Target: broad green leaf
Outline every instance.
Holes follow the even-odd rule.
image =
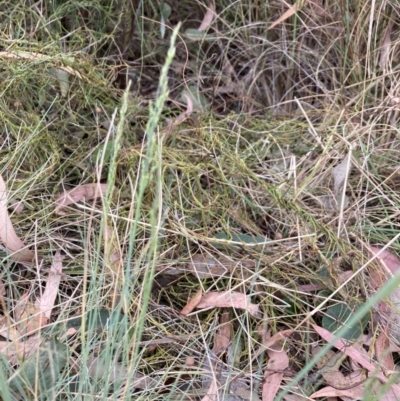
[[[367,315],[361,320],[353,326],[348,326],[347,322],[350,318],[357,311],[358,307],[351,308],[347,305],[343,304],[337,304],[330,307],[326,312],[322,320],[322,324],[323,328],[324,328],[332,333],[336,332],[344,326],[348,327],[348,330],[343,338],[349,340],[354,340],[360,337],[364,330],[369,320],[369,316]]]
[[[165,35],[165,23],[171,14],[171,8],[168,3],[163,2],[160,6],[160,23],[161,21],[160,27],[160,31],[161,39],[163,39]]]

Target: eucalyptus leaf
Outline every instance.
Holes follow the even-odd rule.
[[[334,333],[341,329],[344,325],[348,328],[347,332],[343,338],[347,340],[354,340],[360,337],[364,330],[369,320],[369,316],[365,314],[364,318],[359,321],[352,326],[348,326],[347,322],[355,312],[360,308],[356,307],[351,308],[347,305],[343,304],[337,304],[332,306],[326,311],[324,316],[322,320],[322,324],[323,328],[324,328],[332,333]]]

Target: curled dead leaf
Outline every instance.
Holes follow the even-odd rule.
[[[82,200],[88,200],[96,198],[104,195],[107,189],[107,184],[102,184],[98,183],[96,184],[87,184],[76,187],[72,190],[66,191],[62,194],[58,196],[55,203],[56,203],[55,213],[58,215],[63,215],[67,214],[62,209],[71,204],[74,204]]]
[[[215,12],[214,5],[212,2],[208,7],[200,26],[199,26],[198,30],[201,31],[203,31],[207,29],[212,23],[215,16]]]
[[[378,255],[376,259],[377,268],[372,266],[369,269],[370,278],[369,282],[372,292],[374,292],[380,288],[388,279],[400,269],[400,259],[394,255],[389,251],[376,247],[369,247],[371,257]],[[388,328],[388,333],[393,341],[398,345],[400,344],[400,289],[397,289],[385,299],[378,302],[376,309],[379,315],[379,319],[382,324]]]
[[[227,349],[231,341],[231,329],[232,329],[230,321],[230,315],[228,311],[224,311],[220,317],[219,326],[214,337],[214,342],[213,351],[215,355],[219,356],[224,353]]]
[[[189,301],[182,310],[181,313],[182,315],[186,315],[193,311],[199,303],[202,298],[202,295],[203,293],[201,288]]]
[[[266,349],[269,359],[266,367],[264,371],[264,381],[262,389],[262,401],[273,401],[279,389],[284,376],[283,371],[289,367],[289,358],[286,352],[281,345],[277,344],[277,341],[288,337],[294,330],[289,329],[275,334],[273,337],[269,337],[270,335],[268,330],[264,329],[261,332],[263,349]]]
[[[58,292],[59,286],[61,279],[62,267],[62,257],[60,251],[57,251],[54,256],[52,265],[50,269],[49,275],[47,279],[45,290],[40,298],[35,302],[35,307],[43,316],[46,324],[50,318],[52,310],[53,309]]]
[[[250,297],[245,294],[237,292],[231,291],[224,292],[210,292],[204,295],[200,301],[197,306],[198,309],[208,308],[225,307],[231,307],[239,309],[247,310],[250,314],[257,318],[261,318],[261,313],[259,309],[259,305],[250,302]]]
[[[8,200],[5,182],[0,174],[0,239],[4,244],[8,252],[12,253],[12,258],[15,260],[24,264],[31,265],[33,264],[35,257],[35,253],[27,249],[24,243],[17,235],[15,231],[7,210],[7,204]]]

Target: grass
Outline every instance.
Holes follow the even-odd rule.
[[[33,330],[44,343],[34,356],[11,361],[4,357],[0,393],[3,400],[28,399],[199,400],[206,396],[218,362],[220,391],[253,400],[261,399],[264,371],[271,358],[261,345],[263,329],[273,334],[289,329],[296,331],[282,344],[290,362],[276,399],[283,399],[288,392],[308,397],[327,383],[306,385],[322,369],[315,366],[331,345],[318,337],[310,324],[323,325],[323,318],[333,305],[363,304],[353,317],[354,323],[362,314],[371,313],[366,331],[376,340],[371,307],[398,286],[391,280],[376,296],[370,296],[365,266],[369,258],[366,246],[390,246],[391,253],[398,254],[398,207],[397,44],[397,2],[334,2],[297,4],[302,10],[271,29],[267,29],[288,9],[283,2],[216,1],[216,17],[204,36],[190,37],[186,29],[197,29],[207,9],[203,3],[190,0],[172,6],[164,37],[160,36],[159,3],[152,1],[35,2],[18,0],[0,3],[2,26],[0,37],[1,83],[0,111],[3,123],[0,168],[11,200],[23,203],[24,211],[10,215],[18,235],[44,261],[40,267],[17,264],[3,246],[1,279],[6,289],[0,304],[9,328],[22,324],[18,310],[23,293],[33,302],[41,297],[56,250],[64,255],[62,279],[49,326]],[[261,320],[241,309],[213,308],[180,315],[181,310],[200,289],[205,293],[231,290],[247,294],[263,315]],[[55,214],[55,198],[66,189],[97,182],[108,183],[103,201],[88,200],[68,207],[66,215]],[[351,151],[352,167],[346,178],[345,193],[334,194],[334,170]],[[230,342],[218,358],[212,352],[228,315]],[[205,106],[181,118],[186,106],[182,92]],[[299,285],[321,284],[319,291],[299,291]],[[338,277],[347,271],[355,276],[341,286]],[[313,357],[310,346],[320,341],[325,346]],[[339,195],[349,200],[346,207],[335,204]],[[340,337],[353,324],[351,320],[336,336]],[[350,363],[345,361],[340,369],[350,372]]]

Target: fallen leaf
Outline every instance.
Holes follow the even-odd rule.
[[[15,341],[0,341],[0,353],[5,356],[11,365],[15,365],[35,354],[40,346],[40,342],[38,338],[30,338],[23,342]]]
[[[200,400],[203,401],[216,401],[219,399],[218,386],[218,384],[215,375],[213,375],[212,379],[211,384],[208,389],[206,395]]]
[[[262,401],[274,401],[276,395],[280,387],[284,375],[283,371],[288,368],[289,364],[289,359],[286,353],[280,345],[275,344],[267,348],[267,353],[269,357],[268,363],[266,368],[264,372],[264,382],[262,388]]]
[[[206,14],[205,14],[202,22],[198,29],[199,31],[203,31],[207,29],[212,23],[215,16],[215,12],[214,5],[212,2],[208,7],[207,10]]]
[[[379,288],[395,273],[400,269],[400,259],[386,250],[375,247],[369,247],[371,256],[375,256],[378,255],[375,260],[377,261],[378,269],[372,267],[369,269],[370,279],[369,283],[373,291],[375,291]],[[391,339],[399,345],[400,343],[400,289],[397,289],[385,299],[378,302],[376,309],[378,312],[380,321],[383,325],[388,327]]]
[[[334,195],[339,209],[348,205],[348,199],[345,195],[344,199],[344,203],[342,206],[343,195],[342,193],[343,187],[350,173],[352,164],[351,163],[351,152],[349,152],[346,157],[342,161],[342,162],[333,169],[334,189]]]
[[[181,313],[181,314],[185,316],[193,311],[198,305],[202,298],[203,293],[201,288],[189,301],[182,310]]]
[[[25,208],[25,207],[22,201],[12,200],[10,200],[10,204],[9,207],[15,214],[19,214],[22,213]]]
[[[287,329],[289,330],[285,330],[278,332],[271,337],[267,339],[263,339],[263,340],[262,344],[264,349],[266,349],[272,346],[278,342],[284,340],[289,337],[291,336],[291,334],[295,331],[292,329]]]
[[[252,315],[257,318],[261,318],[261,313],[259,309],[259,306],[250,302],[250,297],[245,294],[237,292],[231,291],[227,291],[225,292],[210,292],[204,295],[198,304],[196,308],[201,309],[206,308],[227,307],[231,307],[246,310]]]
[[[18,341],[20,340],[22,336],[21,334],[16,327],[13,326],[11,321],[9,318],[8,320],[6,316],[0,316],[0,335],[5,338],[11,341]]]
[[[345,389],[341,390],[329,386],[325,387],[310,395],[310,398],[315,399],[315,398],[334,397],[348,397],[353,400],[360,400],[364,399],[364,386],[360,385],[349,389]]]
[[[231,329],[232,329],[230,321],[230,314],[227,310],[221,314],[218,328],[214,337],[214,342],[213,351],[215,355],[219,356],[224,353],[227,349],[231,341]]]
[[[293,15],[297,12],[300,11],[306,1],[302,0],[300,1],[295,1],[297,2],[293,6],[289,6],[289,9],[283,14],[266,29],[268,30],[272,29],[276,26],[287,19]]]
[[[325,380],[327,385],[336,388],[341,388],[355,386],[359,383],[361,384],[366,377],[366,376],[362,369],[357,368],[357,371],[350,372],[345,376],[340,370],[341,366],[343,362],[347,357],[347,355],[341,352],[335,352],[330,349],[320,360],[317,365],[319,372]],[[312,354],[315,355],[322,348],[318,346],[312,349]]]
[[[381,332],[375,342],[375,355],[381,366],[387,371],[391,372],[395,370],[395,366],[392,354],[390,350],[390,340],[386,331],[389,329],[387,328]]]
[[[22,335],[26,335],[34,332],[46,324],[46,319],[42,314],[30,300],[30,293],[24,293],[17,302],[14,311],[14,319],[19,331]]]
[[[107,189],[107,184],[87,184],[78,186],[71,190],[67,191],[57,197],[55,204],[56,203],[55,213],[58,215],[65,215],[66,213],[62,209],[71,204],[74,204],[82,200],[88,200],[96,198],[104,195]]]
[[[242,401],[260,401],[256,391],[252,390],[245,380],[235,377],[231,368],[232,364],[227,359],[226,363],[222,363],[220,359],[216,356],[214,352],[210,350],[204,358],[202,369],[205,374],[202,374],[202,385],[203,389],[207,389],[205,395],[202,400],[209,400]]]
[[[25,335],[31,333],[31,334],[48,323],[58,292],[62,270],[62,257],[59,251],[57,251],[54,256],[52,265],[47,280],[45,289],[41,297],[40,296],[33,305],[29,299],[29,293],[23,294],[17,303],[14,312],[14,318],[20,332]]]
[[[0,174],[0,239],[4,244],[8,252],[10,252],[13,259],[24,264],[31,265],[34,263],[35,256],[34,252],[27,249],[24,243],[17,235],[15,231],[8,213],[7,206],[7,195],[6,186],[4,180]]]
[[[2,280],[0,280],[0,297],[4,296],[5,294],[6,296],[6,290],[4,284]]]
[[[19,400],[32,398],[27,394],[32,394],[35,390],[40,394],[49,393],[50,389],[60,380],[60,375],[68,361],[68,346],[53,338],[49,341],[41,343],[36,353],[23,361],[25,363],[19,364],[19,368],[14,370],[8,363],[8,367],[3,365],[3,373],[5,369],[9,378],[7,381],[7,386],[15,397],[12,399]]]
[[[378,255],[376,259],[375,259],[379,264],[382,269],[385,273],[390,272],[394,275],[400,268],[400,259],[387,250],[383,250],[380,248],[371,246],[369,247],[371,255],[372,256]],[[383,283],[377,282],[375,289],[378,289]]]
[[[336,340],[333,344],[333,346],[341,351],[354,360],[367,370],[373,374],[369,376],[375,376],[384,383],[387,383],[389,379],[376,367],[369,361],[362,356],[349,342],[341,340]],[[327,342],[332,342],[334,335],[328,331],[318,326],[313,324],[312,326],[317,333]],[[400,385],[395,384],[391,384],[391,389],[399,394],[400,394]]]
[[[61,280],[62,266],[62,257],[60,251],[56,251],[54,256],[52,265],[50,269],[49,275],[47,279],[45,290],[40,298],[36,302],[35,306],[37,310],[41,312],[45,320],[46,324],[50,318],[53,307],[58,293],[59,285]]]
[[[383,36],[381,48],[381,54],[379,62],[379,65],[383,70],[387,67],[388,63],[388,57],[390,52],[391,42],[391,36],[394,23],[394,21],[390,20]]]

